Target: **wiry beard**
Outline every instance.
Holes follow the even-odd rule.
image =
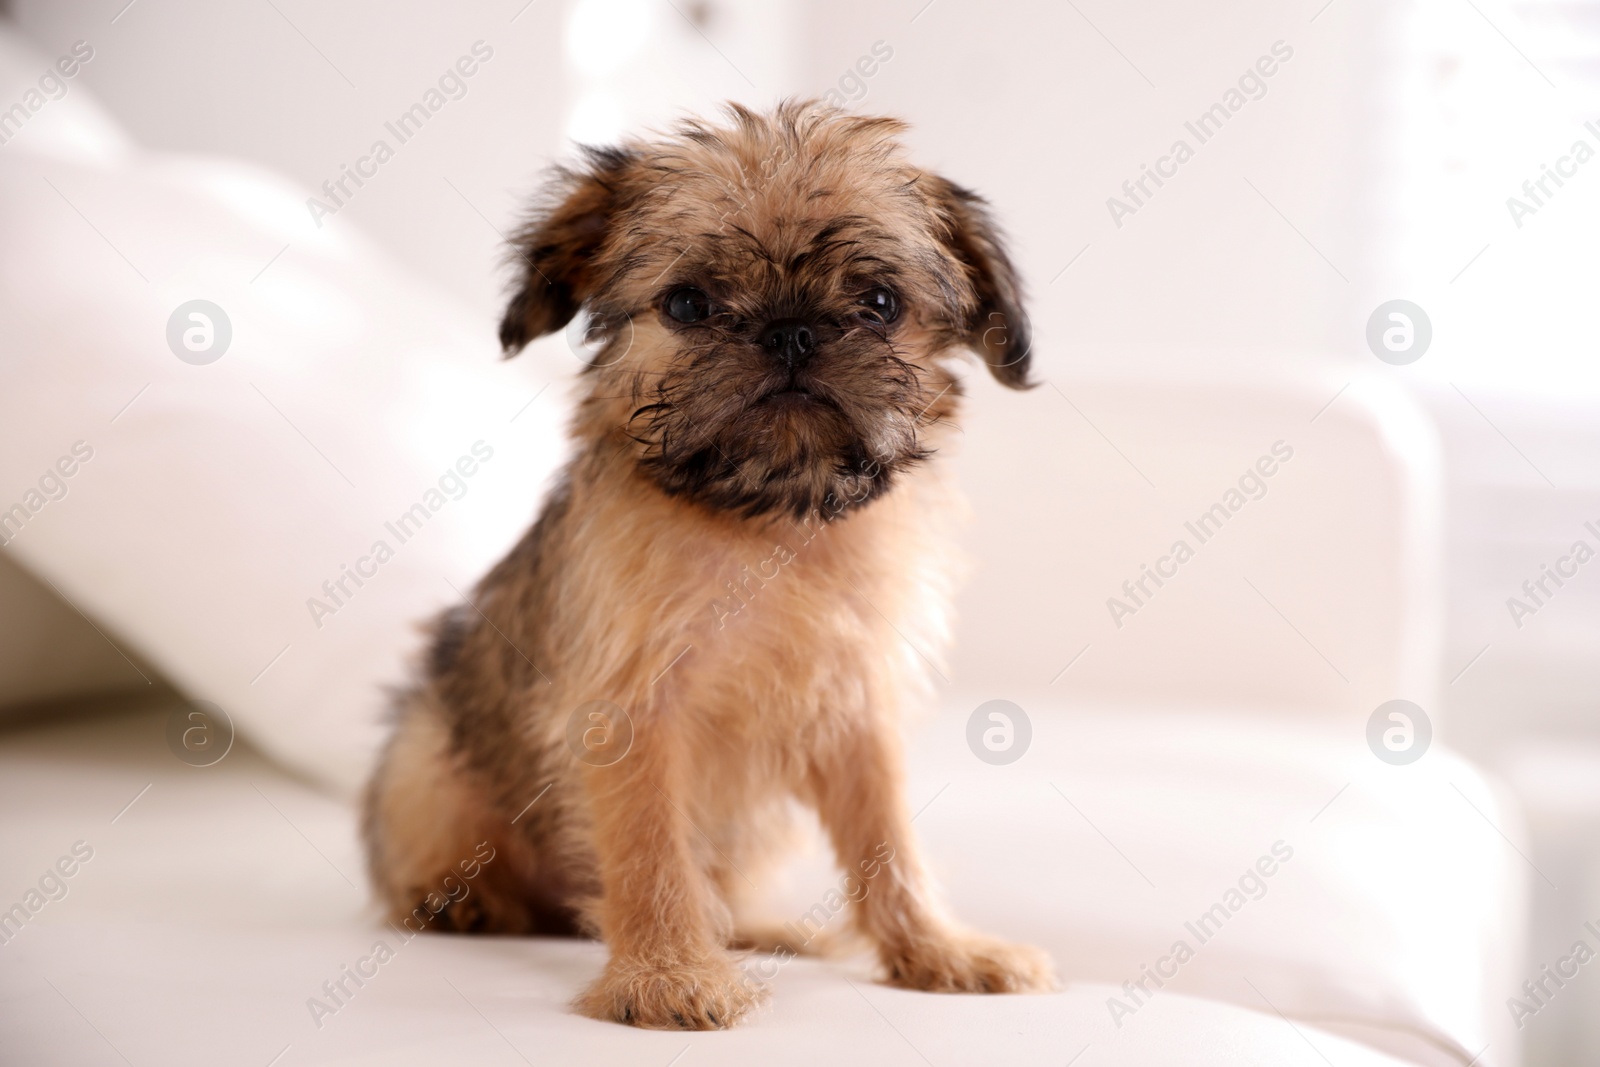
[[[751,345],[708,327],[703,342],[684,349],[671,367],[652,379],[641,372],[634,377],[633,394],[637,405],[629,424],[630,435],[645,448],[638,464],[665,492],[748,517],[787,513],[797,518],[820,511],[838,515],[861,506],[888,490],[897,474],[930,455],[918,442],[918,417],[928,403],[920,369],[896,355],[891,341],[867,329],[851,330],[798,372],[752,354]]]

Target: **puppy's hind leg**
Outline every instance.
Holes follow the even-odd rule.
[[[549,889],[538,857],[525,836],[499,811],[450,746],[448,732],[434,697],[425,690],[406,696],[396,728],[365,794],[363,824],[369,872],[387,918],[414,930],[486,933],[571,935],[577,932],[574,910]]]
[[[730,842],[723,846],[737,857],[737,868],[731,858],[717,883],[733,917],[733,930],[727,946],[734,950],[791,957],[803,955],[824,957],[837,956],[861,947],[861,940],[844,919],[831,924],[827,922],[828,910],[825,904],[823,922],[817,923],[815,911],[780,914],[765,893],[755,888],[786,881],[783,860],[789,855],[811,851],[808,846],[822,843],[819,828],[787,799],[750,813],[737,844]]]

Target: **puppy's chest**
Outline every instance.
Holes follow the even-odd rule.
[[[916,629],[916,615],[929,599],[918,574],[890,553],[867,521],[853,526],[852,520],[788,524],[766,539],[708,561],[705,580],[687,600],[684,639],[692,651],[683,661],[682,689],[702,695],[720,694],[711,703],[748,701],[774,711],[785,705],[804,718],[820,703],[838,702],[845,694],[876,687],[869,675],[882,674],[882,664],[894,657],[897,629]]]
[[[932,523],[913,521],[916,500],[899,492],[846,514],[744,526],[654,497],[635,498],[625,511],[617,498],[588,528],[626,531],[624,536],[578,542],[590,558],[570,572],[559,620],[552,620],[574,658],[570,673],[592,687],[640,690],[638,699],[658,699],[682,713],[692,708],[741,714],[756,708],[781,733],[812,717],[815,708],[878,703],[903,680],[907,639],[934,656],[943,641],[944,544],[934,541]]]
[[[749,642],[783,631],[795,638],[819,628],[822,620],[815,614],[821,600],[860,579],[860,574],[852,574],[856,560],[833,550],[824,539],[827,529],[797,525],[777,533],[767,542],[748,545],[743,552],[727,553],[710,564],[710,595],[698,627],[719,634],[731,631]]]

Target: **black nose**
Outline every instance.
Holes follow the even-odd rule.
[[[761,332],[759,342],[762,348],[792,367],[804,362],[815,349],[816,341],[815,334],[811,326],[803,320],[790,318],[771,321]]]

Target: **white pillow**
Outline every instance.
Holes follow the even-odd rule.
[[[130,656],[150,661],[192,696],[219,704],[249,738],[296,768],[347,788],[358,784],[380,735],[385,686],[401,683],[418,621],[470,591],[472,581],[524,530],[561,455],[562,390],[545,390],[548,380],[577,365],[558,337],[513,364],[499,362],[494,328],[401,272],[347,227],[314,228],[304,206],[306,193],[250,165],[139,152],[127,144],[78,83],[44,104],[0,150],[0,402],[0,538],[17,561],[52,582]],[[223,308],[232,337],[219,359],[201,366],[179,358],[167,337],[176,308],[198,298]],[[0,81],[10,98],[53,65],[0,31]],[[205,325],[180,315],[178,351],[185,329],[198,344]],[[419,503],[411,524],[395,525]]]

